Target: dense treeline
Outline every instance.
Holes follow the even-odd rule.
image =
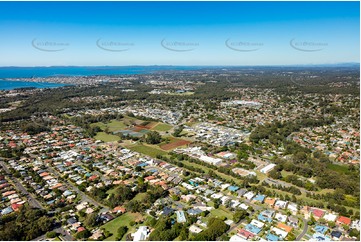
[[[154,231],[150,234],[149,239],[151,241],[172,241],[179,236],[181,237],[181,240],[186,240],[188,236],[188,231],[187,227],[191,224],[186,223],[184,224],[178,223],[172,224],[172,219],[169,217],[161,217],[156,223],[154,227]]]
[[[293,132],[297,132],[303,127],[314,127],[331,124],[335,119],[332,117],[327,118],[321,117],[317,119],[311,119],[307,118],[299,120],[292,122],[281,122],[277,121],[268,124],[257,126],[257,128],[251,133],[250,138],[251,141],[257,143],[263,139],[269,139],[270,143],[275,145],[279,145],[286,142],[286,138]]]
[[[262,182],[262,186],[269,187],[273,189],[275,189],[291,193],[295,195],[300,195],[302,194],[300,190],[297,188],[293,186],[286,187],[281,185],[276,185],[274,184],[270,185],[270,184],[266,182]]]
[[[245,177],[240,175],[233,172],[231,167],[221,167],[210,164],[191,157],[185,154],[178,154],[171,152],[173,153],[170,153],[171,157],[169,160],[168,158],[163,156],[162,159],[164,159],[168,162],[175,164],[178,166],[187,168],[190,166],[186,166],[183,162],[182,164],[182,160],[187,160],[192,163],[198,164],[212,169],[224,174],[229,175],[233,177],[235,177],[248,183],[257,183],[260,181],[254,176],[249,176]],[[217,176],[217,180],[218,179],[224,180],[225,179],[220,178],[213,171],[212,176]],[[194,171],[205,173],[203,172],[198,169],[194,169]],[[229,181],[227,182],[236,183],[233,181]]]
[[[36,238],[44,234],[50,230],[52,226],[53,219],[47,216],[45,210],[34,209],[24,205],[18,212],[7,215],[2,215],[0,222],[0,240],[5,241],[17,240],[18,241],[28,241]]]
[[[293,161],[288,161],[280,159],[276,160],[278,164],[275,170],[282,170],[291,171],[296,174],[305,177],[316,177],[316,185],[323,189],[326,188],[332,188],[330,189],[340,188],[344,189],[345,193],[359,197],[359,185],[358,181],[359,177],[358,169],[356,167],[352,166],[353,171],[343,174],[339,172],[331,170],[327,168],[327,163],[330,163],[330,161],[326,162],[322,159],[316,159],[309,156],[311,155],[305,155],[305,157],[302,161],[298,161],[294,157]],[[305,188],[308,188],[305,183]]]
[[[50,129],[46,124],[42,123],[35,122],[31,122],[24,125],[22,129],[26,132],[31,135],[37,134],[41,132],[50,131]]]
[[[359,191],[360,187],[359,180],[360,179],[358,167],[353,166],[349,166],[349,170],[345,173],[342,173],[328,169],[326,164],[330,164],[330,161],[323,156],[315,156],[319,158],[312,157],[309,155],[305,155],[305,158],[300,161],[296,159],[290,160],[277,159],[276,161],[277,165],[272,172],[278,174],[277,179],[282,179],[296,185],[304,188],[310,191],[316,190],[318,186],[320,189],[336,189],[338,193],[330,193],[326,196],[317,197],[317,199],[323,199],[328,202],[332,198],[333,203],[346,206],[357,207],[359,206],[360,196]],[[282,170],[289,171],[302,177],[311,178],[309,177],[314,177],[317,183],[313,184],[308,181],[302,181],[294,175],[287,176],[283,178],[280,172]],[[351,195],[356,199],[354,200],[346,199],[347,195]]]
[[[168,191],[163,189],[161,186],[157,185],[153,186],[146,183],[144,183],[144,177],[139,177],[137,181],[137,189],[133,190],[131,187],[124,185],[119,185],[115,186],[113,191],[110,195],[106,192],[113,187],[106,186],[91,190],[89,195],[99,202],[108,206],[112,208],[126,204],[127,210],[133,212],[144,212],[146,209],[151,207],[157,199],[168,196]],[[132,200],[136,195],[141,192],[146,194],[143,199],[139,201]]]
[[[228,225],[218,218],[210,218],[207,225],[207,229],[194,236],[195,237],[191,240],[200,241],[216,241],[218,237],[222,235],[224,233],[229,229],[229,225]]]
[[[151,132],[147,133],[145,140],[146,143],[151,144],[158,144],[162,142],[162,138],[160,134],[156,131],[149,131]]]

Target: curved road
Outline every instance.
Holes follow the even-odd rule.
[[[299,236],[297,236],[296,240],[298,241],[302,241],[301,240],[306,233],[308,229],[308,220],[307,220],[303,218],[303,223],[304,227],[303,230]]]

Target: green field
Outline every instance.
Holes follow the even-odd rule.
[[[221,206],[217,209],[212,209],[210,213],[211,215],[211,217],[219,217],[217,218],[226,217],[228,219],[232,219],[232,213],[227,210],[224,206]]]
[[[160,123],[153,128],[152,129],[152,130],[159,131],[165,131],[163,132],[168,131],[172,128],[172,126],[167,124],[161,123]]]
[[[188,162],[190,161],[184,160],[181,162],[187,165],[192,166],[201,170],[203,170],[208,173],[209,171],[210,170],[211,170],[219,176],[225,179],[230,182],[234,181],[241,185],[242,181],[242,180],[239,179],[226,174],[220,172],[199,164]]]
[[[348,166],[335,164],[327,164],[327,167],[328,169],[336,171],[340,173],[346,173],[348,170]]]
[[[115,241],[115,240],[117,236],[117,231],[119,227],[123,226],[127,226],[129,229],[129,231],[132,227],[128,224],[132,221],[134,221],[138,219],[141,219],[142,216],[141,215],[137,213],[132,213],[128,212],[124,214],[105,224],[100,227],[103,228],[112,233],[112,236],[109,237],[104,240],[109,241]],[[125,234],[122,240],[125,240],[126,235]]]
[[[145,197],[146,199],[147,193],[143,192],[145,193],[139,193],[131,200],[138,201],[144,201]]]
[[[124,124],[124,121],[112,120],[108,123],[104,123],[102,122],[92,123],[91,125],[92,127],[97,126],[103,130],[105,130],[107,127],[111,133],[112,132],[124,129],[128,127]]]
[[[94,139],[99,140],[101,140],[105,142],[111,142],[120,140],[120,137],[115,135],[108,134],[104,132],[98,132],[96,136],[95,135]]]
[[[141,144],[137,144],[137,145],[128,146],[127,148],[134,151],[150,156],[156,158],[157,155],[164,155],[168,153],[166,152],[161,150],[150,146]]]

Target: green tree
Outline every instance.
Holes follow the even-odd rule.
[[[47,232],[46,235],[47,238],[55,238],[57,235],[58,234],[54,231],[49,231],[51,232]]]
[[[248,213],[244,210],[237,210],[233,215],[233,219],[235,223],[241,222],[240,221],[248,216]]]
[[[90,213],[92,214],[88,214],[85,219],[84,222],[85,226],[90,227],[94,227],[97,223],[97,214],[95,213]]]
[[[89,230],[85,229],[85,230],[79,232],[75,234],[76,239],[84,239],[88,238],[91,234]]]
[[[128,227],[126,226],[122,226],[118,228],[117,232],[117,236],[116,240],[122,240],[123,236],[127,233],[128,229]]]
[[[152,131],[148,133],[145,140],[148,144],[157,144],[161,142],[162,141],[162,137],[161,136],[157,131]]]

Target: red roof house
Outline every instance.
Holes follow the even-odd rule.
[[[339,225],[348,225],[348,227],[351,223],[351,219],[343,216],[341,216],[337,219],[336,223]]]

